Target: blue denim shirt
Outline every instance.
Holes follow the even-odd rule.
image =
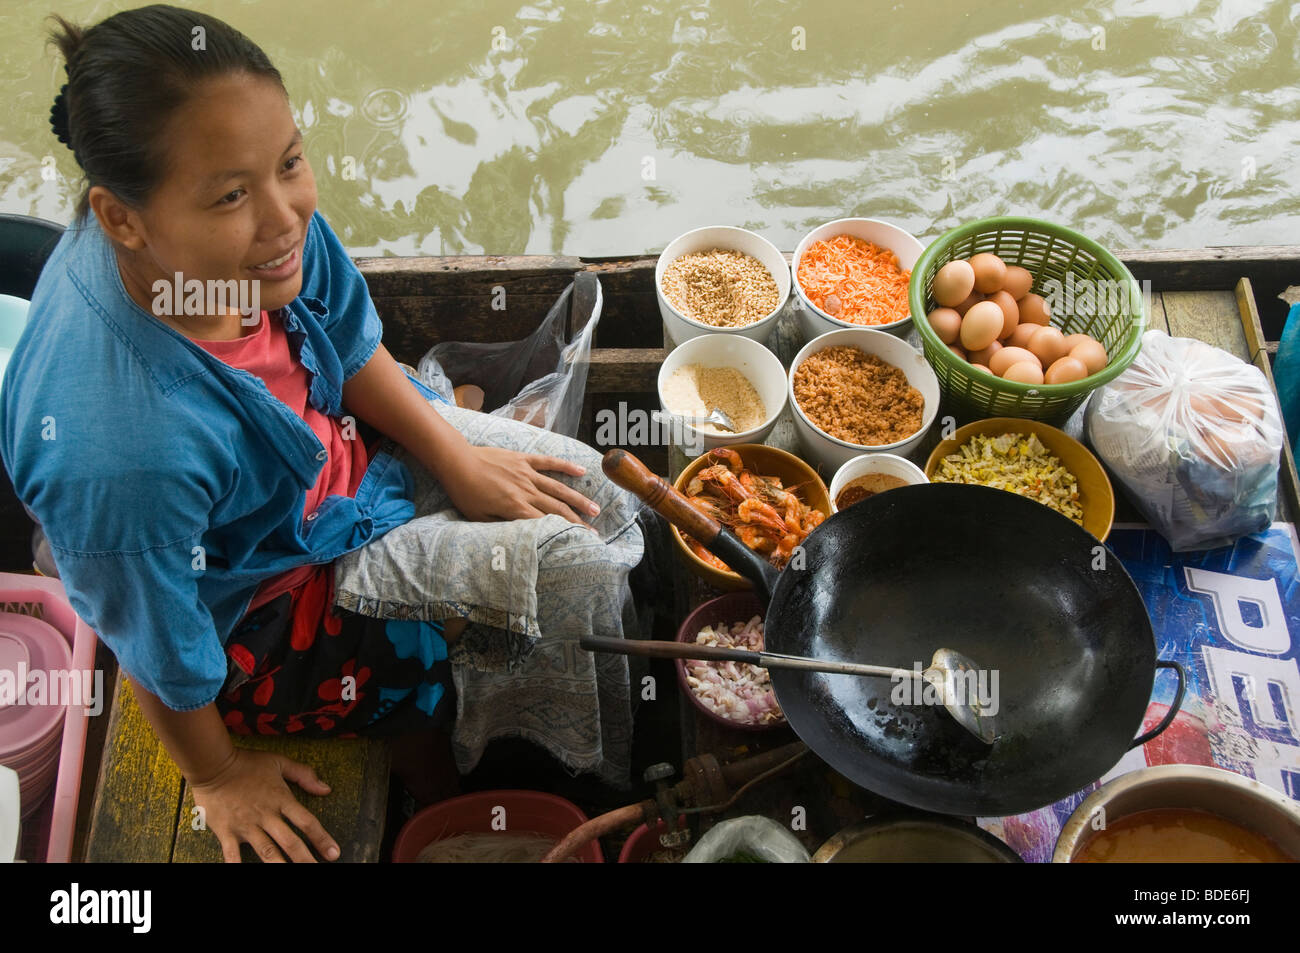
[[[328,458],[308,424],[272,395],[259,377],[227,365],[135,304],[123,286],[111,245],[93,217],[65,233],[37,282],[25,331],[14,352],[0,391],[0,455],[21,501],[44,527],[59,574],[75,610],[105,641],[127,673],[174,710],[193,710],[214,702],[228,672],[224,646],[263,580],[300,565],[328,563],[414,517],[412,476],[404,465],[382,451],[371,460],[355,499],[329,495],[313,515],[304,518],[305,498]],[[291,346],[312,377],[308,399],[317,410],[339,417],[343,383],[369,362],[383,330],[363,278],[319,213],[312,220],[303,250],[303,290],[282,315]]]

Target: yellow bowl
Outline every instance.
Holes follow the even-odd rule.
[[[826,485],[809,465],[791,453],[761,444],[741,444],[728,448],[738,453],[745,467],[759,475],[779,478],[786,487],[798,485],[793,492],[805,503],[829,517],[831,513],[831,505]],[[680,531],[674,526],[671,530],[675,550],[688,567],[710,585],[723,591],[736,591],[752,588],[750,581],[736,572],[719,570],[700,559],[687,546]],[[687,465],[674,482],[675,488],[684,495],[687,484],[702,469],[720,461],[706,453]]]
[[[1058,458],[1061,464],[1074,475],[1077,481],[1083,514],[1083,528],[1102,542],[1106,539],[1113,525],[1115,502],[1113,488],[1101,463],[1085,446],[1059,429],[1038,421],[1020,418],[997,417],[977,421],[960,428],[936,446],[930,455],[924,468],[927,477],[934,483],[934,475],[943,457],[955,452],[975,435],[996,436],[1008,433],[1035,434],[1050,454]]]

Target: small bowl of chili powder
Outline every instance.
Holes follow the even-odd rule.
[[[844,463],[835,474],[830,486],[832,511],[836,512],[877,494],[900,486],[924,484],[929,482],[921,469],[903,457],[887,453],[872,453],[857,456]]]

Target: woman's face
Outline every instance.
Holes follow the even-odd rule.
[[[130,289],[137,298],[141,285],[152,299],[157,279],[173,284],[178,271],[185,279],[250,282],[242,287],[256,289],[261,309],[272,310],[286,306],[302,288],[302,251],[308,225],[317,205],[314,175],[303,153],[301,138],[282,88],[272,80],[239,72],[204,82],[168,122],[163,135],[164,172],[159,186],[137,213],[142,246],[130,256]]]

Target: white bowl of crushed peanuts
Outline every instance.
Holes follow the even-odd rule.
[[[671,241],[659,257],[655,271],[656,294],[665,330],[665,344],[671,348],[703,334],[728,334],[763,342],[769,337],[789,297],[791,276],[785,256],[771,242],[746,229],[730,226],[708,226],[690,231]]]
[[[707,334],[685,341],[670,353],[661,366],[658,378],[658,394],[673,440],[691,457],[719,447],[747,443],[761,443],[771,432],[786,406],[788,391],[785,365],[763,344],[739,335]],[[682,416],[707,416],[715,407],[724,410],[738,429],[729,433],[708,423],[686,424]]]

